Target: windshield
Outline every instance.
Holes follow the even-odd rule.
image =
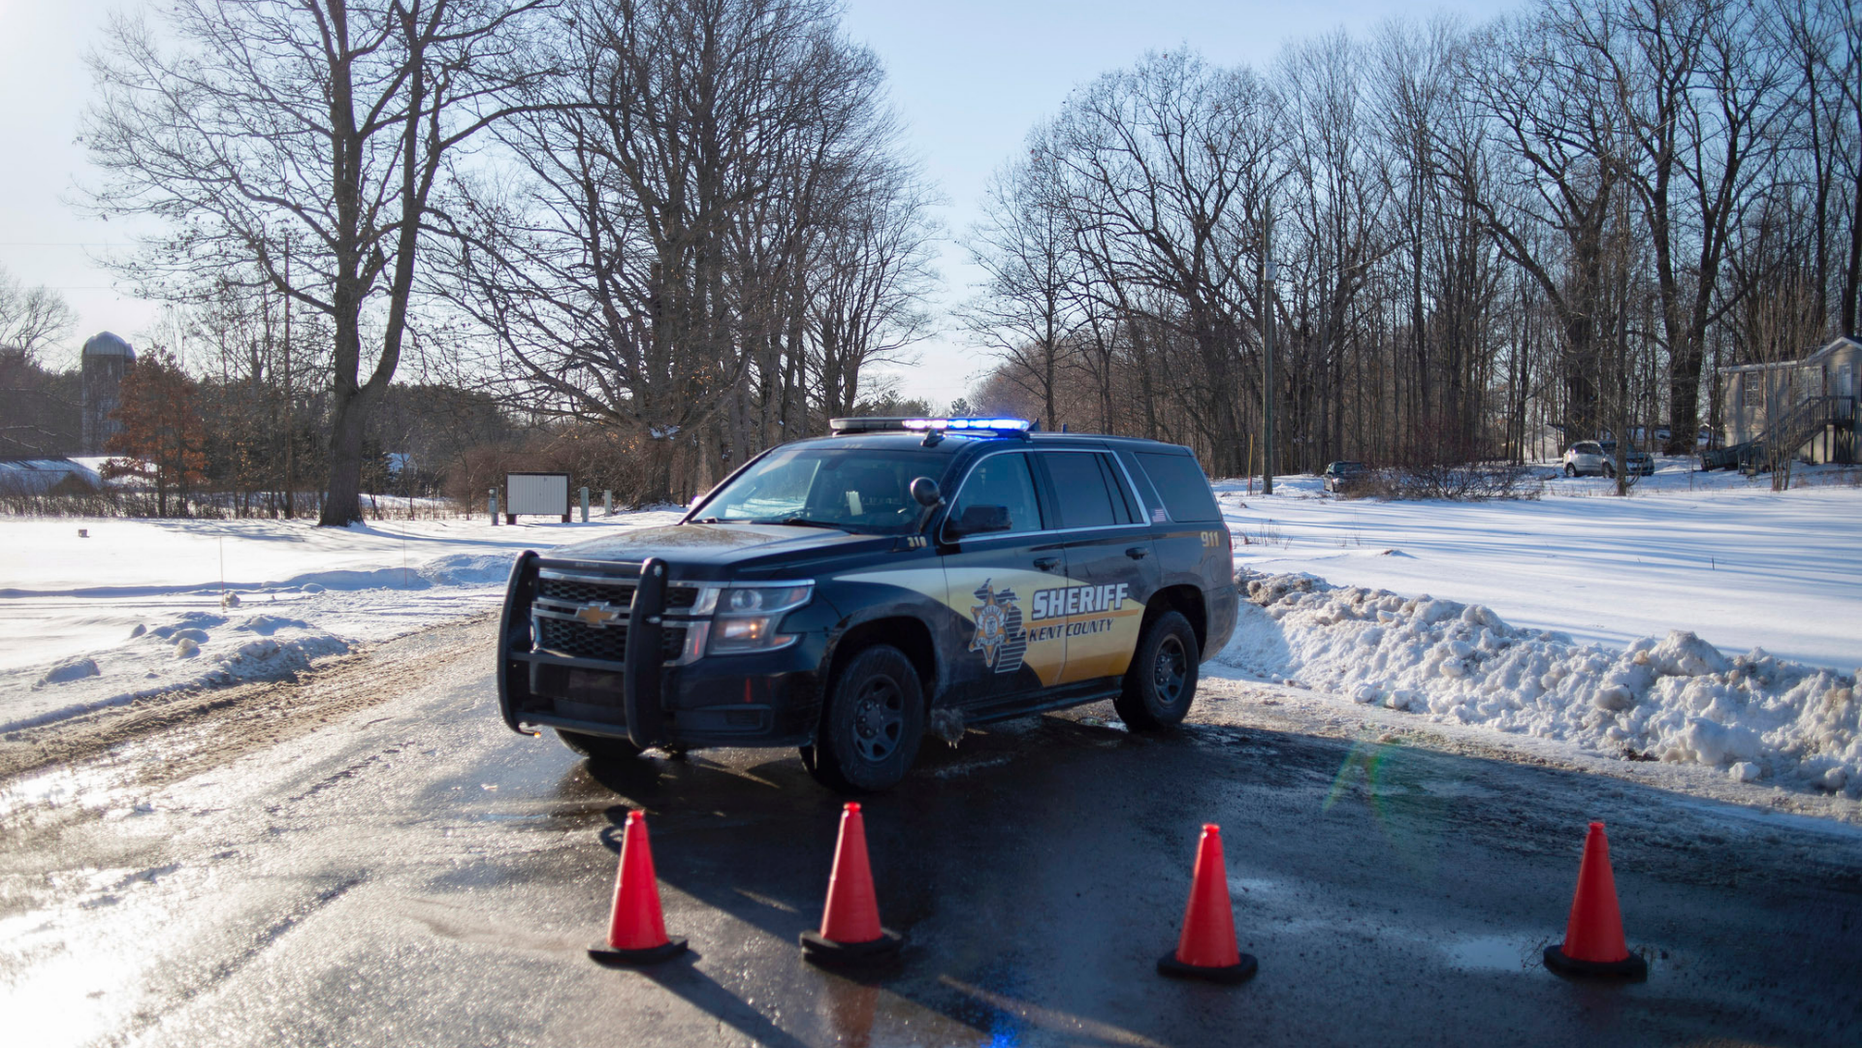
[[[942,453],[913,449],[832,448],[818,445],[773,451],[715,493],[697,512],[693,522],[732,522],[823,526],[861,532],[908,532],[916,527],[923,507],[910,495],[910,483],[920,475],[940,479],[948,457]]]

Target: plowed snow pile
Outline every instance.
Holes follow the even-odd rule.
[[[1246,597],[1234,639],[1217,661],[1269,679],[1297,679],[1299,684],[1449,723],[1474,725],[1570,742],[1597,753],[1718,766],[1740,781],[1767,779],[1862,794],[1862,760],[1855,676],[1775,658],[1759,648],[1732,659],[1687,631],[1636,640],[1620,651],[1577,643],[1565,633],[1513,628],[1483,605],[1398,595],[1384,590],[1334,586],[1307,574],[1244,575]]]
[[[671,523],[679,514],[665,509],[600,516],[586,523],[495,526],[488,520],[439,519],[320,529],[308,521],[230,520],[0,519],[0,682],[0,734],[12,739],[74,717],[173,691],[290,677],[323,658],[498,607],[514,555],[622,529]]]

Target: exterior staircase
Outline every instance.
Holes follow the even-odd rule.
[[[1798,452],[1803,446],[1833,427],[1836,441],[1833,458],[1847,462],[1855,461],[1857,398],[1852,396],[1814,396],[1802,400],[1790,410],[1771,422],[1759,436],[1746,442],[1704,452],[1701,457],[1701,470],[1738,468],[1745,473],[1769,471]]]

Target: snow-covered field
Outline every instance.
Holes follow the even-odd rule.
[[[1862,497],[1853,471],[1809,470],[1805,487],[1780,494],[1733,474],[1690,475],[1676,468],[1644,480],[1627,500],[1606,496],[1608,481],[1558,478],[1538,501],[1465,503],[1341,500],[1322,495],[1315,478],[1278,478],[1274,497],[1247,493],[1245,481],[1216,485],[1236,543],[1236,564],[1252,594],[1234,642],[1218,657],[1221,665],[1259,679],[1282,680],[1447,723],[1472,724],[1569,743],[1591,753],[1722,767],[1736,779],[1862,793],[1862,743],[1857,737],[1856,668],[1862,661]]]
[[[1261,573],[1310,572],[1338,585],[1367,586],[1490,606],[1511,625],[1568,632],[1577,640],[1621,647],[1640,637],[1686,628],[1727,652],[1742,653],[1757,645],[1775,656],[1853,672],[1862,661],[1862,497],[1862,471],[1822,468],[1799,476],[1809,486],[1774,495],[1766,478],[1749,480],[1731,472],[1691,473],[1676,465],[1643,480],[1627,499],[1608,496],[1614,483],[1595,478],[1553,479],[1541,500],[1471,503],[1340,500],[1323,494],[1316,477],[1277,477],[1274,497],[1248,494],[1245,480],[1215,484],[1235,538],[1237,567]]]
[[[647,511],[592,518],[588,524],[534,523],[493,527],[487,518],[375,522],[346,529],[319,529],[312,522],[249,520],[0,519],[0,731],[11,732],[173,688],[286,676],[313,660],[496,607],[515,553],[588,538],[608,529],[671,522],[677,512]]]
[[[1252,592],[1236,637],[1209,672],[1275,682],[1294,681],[1343,706],[1366,703],[1439,722],[1532,737],[1606,758],[1710,765],[1741,781],[1862,795],[1855,671],[1862,658],[1862,487],[1857,470],[1809,469],[1800,488],[1774,495],[1766,478],[1695,474],[1670,462],[1620,500],[1605,480],[1550,478],[1539,501],[1467,503],[1342,500],[1323,495],[1316,477],[1278,477],[1276,496],[1262,497],[1235,480],[1215,485],[1235,540],[1235,567]],[[668,510],[621,514],[583,524],[492,527],[486,519],[374,523],[345,530],[260,521],[0,520],[0,731],[14,733],[160,690],[286,675],[318,658],[496,607],[514,553],[676,519]]]

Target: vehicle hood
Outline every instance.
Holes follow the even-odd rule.
[[[545,553],[549,558],[585,562],[592,566],[615,562],[639,563],[654,556],[665,560],[677,570],[682,567],[748,567],[764,561],[787,563],[796,560],[810,560],[825,554],[859,553],[866,547],[889,549],[898,538],[850,533],[832,529],[798,526],[694,523],[634,529],[583,542],[558,547]]]

